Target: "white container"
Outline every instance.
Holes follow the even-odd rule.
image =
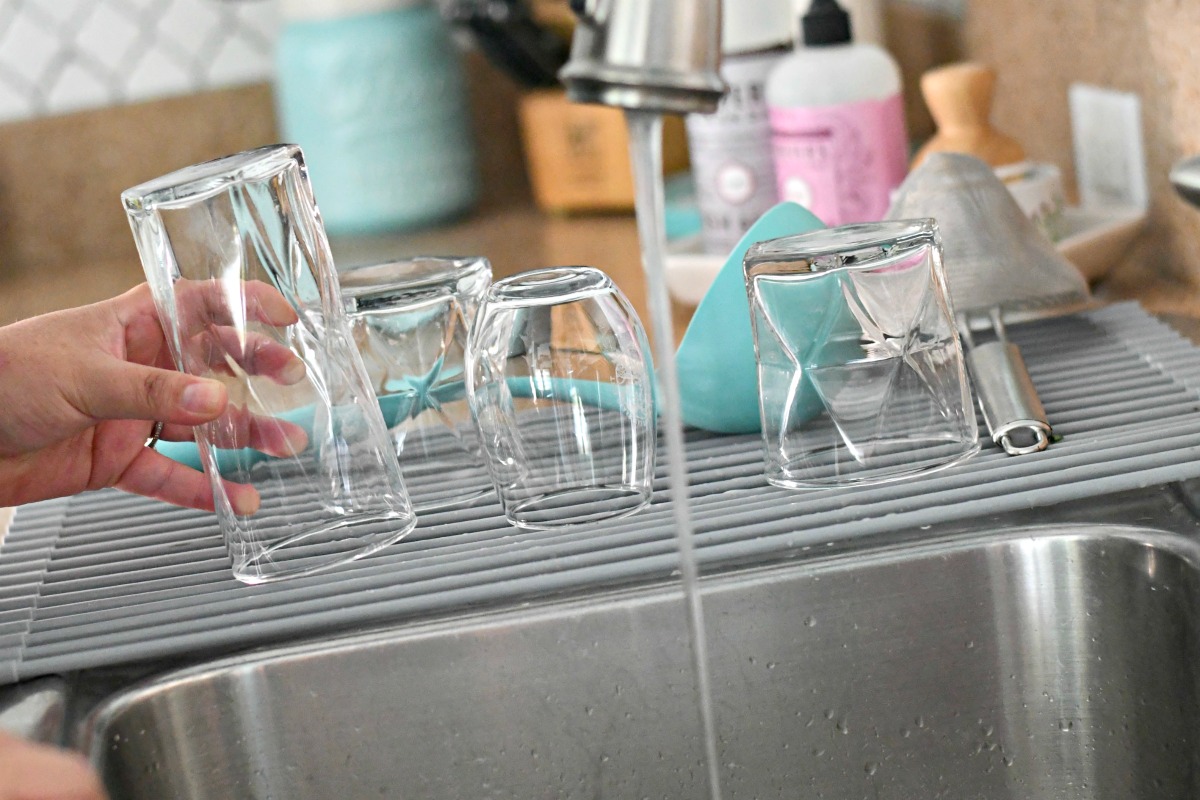
[[[730,89],[717,111],[710,115],[690,115],[687,119],[689,145],[703,225],[703,239],[706,252],[726,256],[752,224],[777,201],[765,85],[767,77],[789,50],[791,0],[725,0],[723,4],[723,56],[721,72]]]
[[[900,70],[889,54],[878,46],[851,42],[848,15],[832,0],[815,0],[803,21],[805,46],[783,59],[770,74],[766,87],[779,198],[801,203],[829,226],[882,219],[886,214],[891,192],[902,182],[907,170],[908,143],[904,120]]]

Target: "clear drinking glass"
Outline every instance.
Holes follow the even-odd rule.
[[[342,270],[340,280],[354,336],[389,428],[414,509],[421,513],[467,504],[492,490],[466,395],[464,356],[470,327],[491,281],[491,266],[485,258],[419,258]]]
[[[876,483],[948,467],[974,454],[980,448],[973,403],[943,270],[940,241],[935,221],[929,219],[843,226],[756,244],[746,255],[745,264],[759,372],[760,398],[767,480],[790,489]]]
[[[468,392],[492,478],[509,522],[521,528],[540,529],[626,516],[643,508],[651,498],[656,442],[656,426],[651,371],[644,329],[626,298],[603,272],[589,267],[564,267],[531,271],[498,281],[489,290],[472,331],[467,352]]]
[[[228,410],[218,419],[196,429],[196,442],[216,496],[216,509],[237,579],[253,584],[303,574],[369,554],[405,536],[416,523],[385,426],[343,310],[337,278],[299,147],[277,144],[190,167],[123,192],[122,197],[176,366],[187,373],[223,381],[231,396]],[[231,484],[248,484],[261,496],[261,508],[254,514],[238,513]]]

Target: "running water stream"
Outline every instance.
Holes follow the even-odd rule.
[[[689,492],[679,388],[674,349],[675,337],[664,269],[665,219],[662,179],[662,116],[657,112],[626,110],[635,188],[635,206],[651,322],[654,335],[659,386],[660,429],[664,432],[667,446],[669,483],[692,652],[704,744],[710,800],[722,800],[715,722],[712,701],[702,603],[698,583],[699,574],[694,549],[694,528],[690,512]]]

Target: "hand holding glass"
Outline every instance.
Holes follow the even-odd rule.
[[[275,145],[190,167],[126,191],[122,197],[177,368],[195,375],[224,381],[231,401],[223,416],[195,430],[201,459],[213,485],[218,516],[236,577],[251,584],[304,574],[371,553],[406,535],[416,525],[393,449],[344,314],[337,277],[298,146]],[[251,512],[254,491],[262,503],[256,514]]]

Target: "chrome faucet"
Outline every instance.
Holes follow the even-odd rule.
[[[580,21],[573,40],[570,59],[559,75],[572,101],[667,113],[707,113],[713,111],[727,88],[719,73],[721,30],[721,0],[571,0],[571,6]]]

